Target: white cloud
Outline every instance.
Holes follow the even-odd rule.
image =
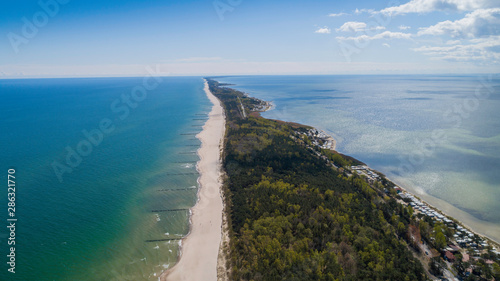
[[[458,44],[451,46],[425,46],[413,49],[414,51],[422,53],[438,60],[459,61],[476,61],[487,62],[491,64],[498,64],[500,61],[500,43],[500,36],[492,36],[488,38],[481,38],[469,40],[469,44]]]
[[[376,16],[379,12],[387,16],[400,15],[412,13],[427,13],[439,11],[441,15],[447,16],[445,13],[454,12],[453,20],[445,20],[426,27],[420,27],[403,25],[397,26],[400,32],[390,31],[385,31],[383,26],[370,26],[366,23],[354,21],[345,23],[335,30],[339,32],[354,32],[354,35],[335,37],[340,41],[351,41],[362,44],[370,41],[384,39],[380,45],[391,49],[389,39],[425,40],[426,44],[422,47],[417,47],[410,50],[423,54],[440,63],[444,60],[451,65],[455,65],[454,62],[464,62],[470,70],[474,66],[494,69],[500,62],[500,0],[406,0],[404,4],[392,6],[379,11],[363,9],[356,9],[353,14],[369,13]],[[438,36],[434,41],[429,41],[428,37],[420,38],[425,35]],[[464,15],[461,19],[455,20],[456,15]]]
[[[330,34],[331,32],[331,30],[327,27],[322,27],[324,28],[319,28],[319,29],[315,31],[315,33],[324,34]]]
[[[365,29],[367,25],[363,22],[346,22],[339,28],[335,30],[339,31],[348,32],[352,32],[361,31]]]
[[[448,36],[462,40],[447,40],[444,46],[425,46],[413,49],[414,51],[422,53],[430,57],[435,60],[444,60],[458,62],[474,62],[484,64],[498,64],[500,61],[500,8],[491,8],[487,9],[477,9],[467,14],[461,19],[453,21],[447,20],[422,29],[416,34],[419,36],[425,35],[442,36]]]
[[[391,38],[400,39],[410,39],[412,35],[408,33],[396,32],[386,31],[381,33],[379,33],[372,37],[375,39],[393,39]]]
[[[437,24],[423,29],[418,32],[418,35],[449,35],[453,37],[466,38],[471,38],[482,37],[492,35],[500,35],[500,8],[493,8],[491,9],[479,9],[467,14],[464,18],[454,21],[449,20],[437,23]]]
[[[357,9],[353,12],[357,15],[364,13],[374,14],[372,13],[376,12],[372,9],[359,9],[355,8]]]
[[[498,7],[498,0],[411,0],[410,2],[397,6],[389,7],[382,10],[379,12],[386,14],[394,15],[412,13],[426,13],[434,11],[472,11],[477,9]]]
[[[341,12],[342,13],[332,13],[328,15],[331,17],[337,17],[347,15],[349,14],[345,13]]]
[[[346,40],[361,41],[365,41],[383,39],[410,39],[412,36],[412,34],[399,32],[384,31],[384,32],[376,34],[372,36],[367,35],[363,35],[354,37],[345,37],[339,36],[341,37],[336,37],[336,39],[346,41]]]
[[[337,32],[360,32],[370,30],[384,30],[385,28],[384,26],[380,26],[368,27],[366,23],[362,22],[345,22],[341,27],[336,29]]]

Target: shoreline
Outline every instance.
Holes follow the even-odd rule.
[[[402,189],[406,192],[420,199],[424,203],[445,216],[450,218],[455,221],[461,226],[473,233],[489,241],[490,244],[498,249],[500,248],[500,226],[497,226],[485,221],[477,219],[472,215],[452,205],[444,200],[426,193],[420,194],[410,185],[406,183],[402,183],[399,179],[394,180],[390,178],[385,173],[379,172],[389,181],[393,182],[398,187]],[[302,125],[310,127],[325,134],[328,140],[331,140],[333,144],[331,150],[344,154],[341,152],[337,151],[336,147],[337,143],[334,137],[323,130],[311,125],[300,124]],[[275,106],[271,106],[262,112],[273,110]],[[282,122],[293,123],[288,121],[278,120]],[[371,168],[367,163],[366,166],[373,170],[379,171]],[[362,162],[360,159],[354,158],[358,161]],[[274,105],[273,101],[268,103],[270,103]]]
[[[444,200],[426,193],[420,195],[410,184],[404,183],[399,179],[394,180],[384,173],[372,168],[368,164],[364,164],[368,167],[380,173],[389,181],[393,182],[397,186],[401,188],[406,192],[418,198],[423,202],[437,211],[454,220],[460,225],[471,232],[490,241],[498,250],[500,247],[500,227],[491,223],[476,218],[472,215],[452,205]],[[301,125],[310,127],[317,131],[325,134],[328,140],[332,140],[333,144],[331,150],[342,154],[351,157],[350,155],[344,154],[336,149],[337,142],[334,137],[323,130],[311,125],[299,124]],[[273,110],[274,106],[273,106],[262,112]],[[276,120],[279,121],[289,123],[295,123],[290,121]],[[356,158],[352,158],[361,162],[363,162]]]
[[[489,240],[490,244],[495,244],[494,247],[500,247],[500,238],[493,236],[487,232],[496,232],[500,233],[500,226],[489,225],[489,223],[475,218],[470,214],[452,205],[444,200],[426,193],[422,194],[418,194],[410,185],[402,183],[398,180],[394,180],[386,175],[386,174],[372,168],[368,164],[364,164],[369,168],[380,173],[389,181],[390,181],[407,193],[412,195],[417,198],[430,207],[445,216],[450,218],[455,221],[461,226],[473,233],[485,239]],[[328,139],[333,141],[333,150],[339,153],[343,153],[336,150],[336,140],[329,134],[322,130],[310,125],[305,125],[311,127],[318,131],[322,132],[326,135]],[[362,161],[354,157],[354,159],[361,162]]]
[[[500,233],[500,226],[490,225],[491,223],[475,218],[470,214],[456,207],[444,200],[426,193],[420,194],[414,190],[411,186],[398,180],[393,180],[386,176],[387,179],[391,181],[406,192],[414,196],[419,199],[424,203],[434,209],[448,217],[458,222],[458,224],[473,233],[490,241],[496,248],[500,247],[500,237],[494,237],[488,232],[496,232]]]
[[[221,153],[225,132],[225,115],[220,102],[210,91],[205,78],[204,90],[213,105],[202,131],[196,136],[201,142],[201,146],[197,152],[200,158],[196,166],[200,175],[198,179],[199,184],[198,199],[195,206],[191,208],[190,225],[190,231],[182,241],[178,262],[171,268],[160,275],[160,281],[193,280],[217,280],[217,273],[220,247],[222,239],[223,221],[223,207],[221,174]]]
[[[455,221],[461,226],[473,233],[490,241],[496,247],[500,247],[500,238],[495,237],[488,233],[494,231],[500,233],[500,226],[491,225],[487,222],[475,218],[470,214],[452,205],[444,200],[426,193],[422,194],[417,193],[410,185],[402,183],[398,180],[394,180],[383,173],[379,172],[389,181],[390,181],[407,193],[421,200],[422,202],[443,215],[450,218]],[[327,134],[330,139],[333,139],[334,145],[333,151],[343,153],[336,150],[336,141],[331,135]],[[378,172],[378,170],[373,169],[366,163],[367,167]],[[319,131],[323,131],[314,127],[312,127]],[[359,159],[355,158],[356,160],[360,161]]]

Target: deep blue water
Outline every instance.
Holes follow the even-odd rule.
[[[251,95],[274,103],[276,108],[263,114],[264,117],[308,124],[324,130],[336,137],[338,151],[355,157],[384,173],[403,186],[482,232],[500,241],[500,162],[500,75],[477,75],[461,76],[439,75],[340,75],[336,76],[245,76],[216,78],[222,82],[236,84],[231,87],[247,92]]]
[[[2,178],[7,178],[7,168],[16,168],[16,274],[7,273],[6,257],[1,260],[0,280],[156,280],[154,276],[175,263],[178,253],[178,242],[147,242],[145,241],[184,236],[188,230],[188,211],[156,213],[151,210],[182,208],[190,208],[196,201],[197,176],[194,162],[198,160],[197,154],[183,154],[197,150],[200,143],[193,135],[201,130],[205,118],[212,106],[203,91],[203,80],[199,77],[164,77],[156,88],[140,92],[143,78],[38,79],[0,80],[0,130]],[[8,254],[5,225],[1,233],[0,253],[3,258]],[[2,224],[7,224],[7,191],[5,186],[2,202]],[[93,136],[93,145],[84,130]],[[149,84],[155,86],[156,80],[150,80]],[[181,189],[173,192],[164,189]]]

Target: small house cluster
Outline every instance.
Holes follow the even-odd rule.
[[[380,176],[372,170],[367,166],[363,165],[359,165],[361,166],[351,166],[351,170],[355,172],[360,175],[365,176],[368,180],[368,181],[372,183],[380,179]]]
[[[334,139],[323,131],[313,128],[309,130],[304,134],[307,136],[311,139],[312,144],[320,148],[325,149],[333,150],[334,148],[335,143]]]
[[[490,253],[496,255],[498,261],[499,253],[494,247],[490,247],[489,243],[482,238],[443,215],[420,200],[411,194],[406,192],[399,187],[395,187],[396,191],[401,198],[405,199],[415,212],[415,214],[421,214],[434,220],[442,222],[448,226],[453,232],[453,237],[449,237],[449,242],[448,246],[442,249],[437,249],[442,253],[442,258],[450,263],[450,266],[458,262],[457,255],[458,254],[462,257],[460,261],[463,263],[469,263],[468,267],[463,275],[467,276],[473,272],[475,261],[483,260],[486,265],[490,265],[494,263],[494,261],[489,259],[484,259],[483,256]]]
[[[408,193],[401,190],[401,188],[396,188],[401,198],[407,198],[411,200],[409,204],[415,211],[438,221],[441,221],[448,225],[452,225],[453,221],[449,219],[434,209],[430,207],[411,194]]]

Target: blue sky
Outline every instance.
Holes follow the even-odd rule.
[[[2,1],[0,8],[0,77],[128,76],[145,74],[148,66],[166,75],[272,74],[355,74],[404,73],[497,73],[500,69],[500,1],[494,0],[337,1],[262,0],[136,1],[48,0],[34,1]]]

